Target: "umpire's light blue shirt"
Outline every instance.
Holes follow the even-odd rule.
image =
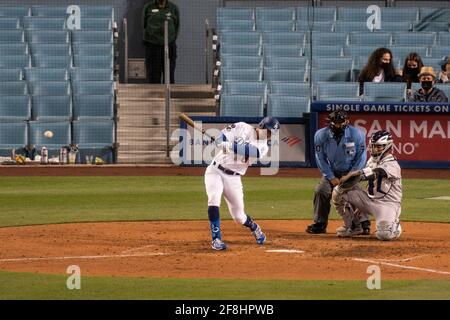
[[[315,157],[318,167],[324,176],[329,180],[335,178],[334,172],[347,172],[357,170],[364,168],[366,161],[366,145],[364,132],[352,126],[348,125],[339,143],[334,139],[330,128],[326,127],[321,129],[316,132],[314,137]]]

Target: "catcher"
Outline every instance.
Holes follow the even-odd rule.
[[[338,237],[351,237],[362,233],[362,228],[352,228],[352,223],[355,213],[353,208],[367,214],[371,214],[375,217],[376,223],[376,237],[380,240],[393,240],[399,238],[402,231],[399,220],[401,209],[402,190],[401,169],[396,159],[391,153],[393,144],[393,140],[391,134],[385,131],[378,131],[371,136],[369,146],[371,156],[365,168],[361,170],[353,171],[341,178],[340,184],[334,190],[332,196],[332,201],[344,221],[344,226],[336,230]],[[361,188],[358,183],[365,180],[368,181],[368,186],[366,191]]]

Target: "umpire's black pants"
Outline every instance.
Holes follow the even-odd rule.
[[[164,46],[149,43],[145,43],[146,59],[147,79],[149,83],[153,83],[158,84],[165,83],[164,74]],[[170,73],[170,83],[175,83],[175,71],[177,54],[177,50],[176,43],[174,42],[171,44],[169,44]]]
[[[327,178],[323,177],[322,178],[319,183],[315,189],[313,205],[314,203],[314,222],[319,223],[327,223],[331,207],[331,201],[332,193],[333,189],[330,182]],[[347,173],[344,172],[340,173],[335,172],[335,177],[340,178]]]

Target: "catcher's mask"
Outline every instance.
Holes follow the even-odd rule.
[[[349,122],[348,114],[344,111],[340,109],[338,109],[330,113],[330,114],[328,118],[328,126],[331,130],[333,132],[334,136],[341,136],[343,133]]]
[[[392,149],[393,144],[393,140],[392,135],[388,132],[383,130],[375,132],[372,136],[371,136],[369,144],[370,153],[373,160],[377,162],[382,159],[386,152],[387,152]]]

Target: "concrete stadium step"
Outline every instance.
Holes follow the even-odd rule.
[[[117,86],[119,98],[140,98],[138,99],[147,98],[165,98],[165,85],[153,84],[118,84]],[[171,84],[171,98],[197,98],[195,99],[213,98],[214,92],[211,85],[195,84],[196,85],[176,84]]]

